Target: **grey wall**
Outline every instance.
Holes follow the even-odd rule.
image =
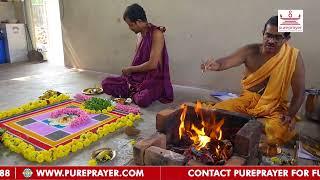
[[[0,2],[0,21],[12,19],[16,18],[15,17],[15,15],[14,6],[12,2]]]
[[[22,23],[24,22],[23,7],[23,2],[16,0],[15,1],[9,2],[0,2],[0,21],[5,20],[16,19],[20,22]]]
[[[61,0],[61,5],[63,10],[62,15],[65,57],[66,65],[97,71],[120,74],[122,67],[130,64],[135,45],[135,35],[129,31],[127,26],[122,19],[122,14],[127,5],[137,2],[145,8],[150,22],[167,27],[166,40],[170,57],[171,73],[172,79],[175,84],[199,87],[211,89],[223,89],[238,92],[240,87],[240,80],[242,76],[243,67],[236,68],[225,72],[214,72],[203,74],[199,68],[201,60],[209,56],[218,57],[223,56],[248,43],[260,42],[262,38],[261,33],[265,21],[272,15],[276,15],[278,9],[304,9],[304,33],[293,33],[291,43],[301,49],[305,61],[307,72],[307,87],[314,86],[320,88],[319,72],[320,62],[319,58],[320,28],[320,23],[318,9],[320,5],[320,1],[316,0],[245,0],[241,1],[231,0],[220,1],[216,0],[203,0],[199,1],[193,0],[138,0],[134,1],[126,0]]]
[[[22,1],[15,0],[17,1],[12,2],[14,6],[15,11],[15,15],[16,19],[18,19],[19,22],[23,23],[25,22],[24,18],[25,20],[24,16],[23,3]]]

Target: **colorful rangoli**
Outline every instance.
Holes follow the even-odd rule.
[[[48,103],[48,105],[29,112],[24,113],[10,118],[0,120],[0,128],[3,128],[7,130],[2,139],[4,145],[14,152],[22,154],[27,160],[34,161],[41,163],[45,161],[50,162],[59,158],[66,156],[71,152],[75,152],[87,146],[96,141],[100,138],[116,130],[125,126],[131,126],[135,120],[140,119],[140,115],[122,111],[113,107],[109,107],[104,110],[97,111],[84,109],[83,102],[69,99],[53,104]]]

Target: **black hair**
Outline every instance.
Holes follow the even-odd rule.
[[[131,22],[135,22],[139,20],[139,19],[145,22],[147,22],[147,19],[146,14],[144,10],[139,4],[135,3],[127,7],[123,15],[123,19],[128,18]]]
[[[265,24],[263,31],[263,35],[265,33],[267,25],[269,24],[270,25],[277,26],[278,28],[278,16],[273,16],[270,18],[269,19]],[[285,32],[284,34],[285,38],[291,37],[290,36],[290,32]]]

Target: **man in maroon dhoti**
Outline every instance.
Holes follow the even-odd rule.
[[[138,41],[135,55],[131,66],[122,69],[122,76],[118,77],[108,77],[102,81],[102,86],[105,93],[116,97],[120,97],[124,98],[131,97],[135,103],[141,107],[147,107],[154,101],[158,100],[163,103],[168,103],[173,101],[173,88],[170,80],[169,65],[169,60],[163,33],[166,29],[162,27],[158,27],[148,23],[144,9],[139,4],[133,4],[128,6],[124,13],[123,18],[131,30],[137,34]]]

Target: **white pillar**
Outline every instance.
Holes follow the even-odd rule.
[[[46,2],[47,7],[48,29],[49,48],[48,49],[48,59],[49,63],[51,63],[59,65],[64,65],[64,55],[63,50],[62,31],[61,26],[60,11],[59,0],[45,0]]]

